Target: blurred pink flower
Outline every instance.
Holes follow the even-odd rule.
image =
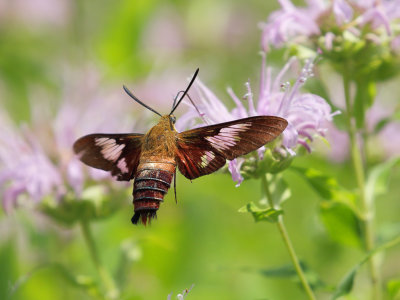
[[[388,120],[393,112],[393,110],[383,106],[380,101],[376,101],[374,105],[368,111],[366,117],[366,124],[367,130],[370,136],[370,143],[366,146],[370,148],[370,153],[388,158],[398,156],[400,152],[400,121],[390,121],[386,123],[377,134],[375,131],[377,125],[384,120]],[[332,124],[328,124],[328,128],[327,137],[330,142],[330,148],[327,154],[333,161],[342,162],[348,159],[350,155],[350,147],[348,133],[337,128]],[[362,144],[362,139],[360,138],[357,140]]]
[[[268,22],[262,24],[263,33],[262,36],[262,45],[264,50],[268,52],[270,45],[281,47],[287,42],[293,38],[315,35],[321,33],[317,22],[317,18],[323,10],[325,6],[319,6],[317,0],[314,4],[304,8],[299,8],[293,5],[290,0],[278,0],[281,6],[281,10],[276,11],[270,14]]]
[[[57,25],[57,26],[66,24],[69,18],[71,6],[71,1],[65,0],[11,0],[13,1],[5,0],[0,0],[0,16],[3,18],[13,18],[24,24],[28,25],[30,27],[33,25]]]
[[[23,130],[19,133],[17,129],[7,117],[3,115],[0,120],[2,130],[0,132],[0,185],[2,188],[2,204],[5,211],[9,212],[16,203],[17,199],[20,194],[28,194],[32,200],[37,203],[45,196],[51,193],[58,195],[62,192],[62,177],[60,172],[47,156],[44,153],[42,148],[27,129]]]
[[[37,203],[46,196],[52,196],[58,199],[68,191],[72,191],[78,200],[83,189],[84,184],[88,179],[97,180],[103,179],[110,180],[111,176],[107,172],[86,167],[77,159],[73,152],[72,147],[75,140],[83,135],[93,133],[109,133],[144,132],[140,129],[133,130],[135,124],[132,112],[137,107],[123,91],[121,87],[118,92],[107,91],[101,84],[94,70],[90,69],[79,74],[67,72],[63,96],[57,112],[54,117],[47,113],[45,108],[49,106],[49,102],[35,102],[32,106],[32,124],[19,129],[12,122],[2,118],[0,137],[0,189],[3,194],[3,206],[6,212],[16,205],[20,195],[26,194]]]
[[[335,113],[331,113],[330,107],[323,98],[310,93],[304,94],[300,92],[300,88],[312,74],[313,63],[309,60],[302,70],[300,75],[297,79],[292,88],[290,83],[281,84],[283,77],[296,60],[293,58],[285,65],[274,81],[272,81],[271,74],[271,68],[266,68],[264,57],[261,72],[259,97],[256,106],[253,100],[253,93],[249,82],[246,83],[247,92],[244,97],[248,104],[246,109],[241,100],[240,100],[229,87],[228,93],[236,105],[230,112],[219,98],[200,81],[197,82],[197,89],[200,96],[196,104],[201,114],[202,121],[202,125],[225,122],[230,120],[259,115],[266,115],[279,116],[285,118],[289,123],[282,135],[282,143],[280,147],[287,150],[290,155],[294,155],[298,146],[302,146],[311,151],[309,144],[313,139],[314,135],[324,135],[326,130],[326,122],[330,122]],[[197,118],[199,116],[197,110],[189,104],[189,110],[177,121],[177,127],[181,129],[194,126]],[[240,174],[240,168],[243,160],[237,159],[229,162],[229,168],[234,180],[240,183],[243,179]],[[265,148],[259,150],[259,158],[262,159]]]

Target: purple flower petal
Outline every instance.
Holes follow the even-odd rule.
[[[338,25],[342,25],[342,24],[350,22],[353,17],[353,10],[349,4],[344,0],[334,0],[333,3],[333,12],[335,16],[336,21]]]
[[[234,181],[237,182],[236,187],[239,187],[241,183],[242,183],[244,179],[242,175],[240,173],[240,169],[245,160],[242,158],[238,158],[231,161],[229,161],[228,166],[229,172],[231,173],[233,182]]]

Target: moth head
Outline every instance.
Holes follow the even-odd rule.
[[[170,120],[172,124],[175,124],[176,122],[176,117],[175,116],[171,114],[172,115],[169,115]]]

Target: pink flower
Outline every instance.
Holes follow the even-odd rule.
[[[44,108],[49,106],[47,102],[34,101],[32,116],[32,124],[19,128],[4,116],[0,119],[1,132],[0,130],[0,192],[3,196],[3,206],[6,212],[18,204],[23,195],[37,203],[47,196],[59,199],[68,192],[73,193],[78,200],[87,181],[104,180],[114,181],[107,172],[86,167],[81,163],[73,153],[72,146],[75,140],[83,135],[96,132],[105,133],[144,132],[140,129],[133,130],[134,121],[132,111],[137,107],[124,93],[121,87],[118,92],[110,92],[102,87],[96,73],[92,68],[86,72],[80,72],[79,74],[66,72],[67,80],[63,85],[65,89],[62,101],[55,116],[48,114]]]
[[[309,36],[319,34],[320,30],[316,21],[321,9],[321,8],[314,5],[304,8],[298,8],[293,5],[290,0],[279,0],[282,9],[272,13],[269,18],[267,23],[262,24],[263,33],[262,36],[262,45],[264,50],[268,51],[271,44],[276,47],[281,47],[287,42],[293,38],[304,36]]]
[[[25,24],[30,27],[35,26],[60,26],[65,25],[68,21],[72,7],[70,1],[66,0],[18,0],[8,1],[0,0],[0,17],[5,18],[10,18],[15,19]]]
[[[399,25],[400,11],[400,0],[372,0],[368,1],[354,0],[333,0],[330,4],[326,1],[321,0],[307,1],[308,5],[304,7],[297,7],[292,4],[290,0],[280,0],[281,9],[272,13],[267,22],[262,24],[262,45],[264,50],[269,50],[271,45],[278,48],[282,47],[286,43],[304,43],[311,38],[316,37],[322,33],[329,32],[339,29],[343,31],[349,31],[358,36],[362,34],[372,34],[376,35],[375,42],[385,41],[386,37],[379,30],[382,26],[388,35],[392,35],[392,27]],[[366,24],[371,25],[372,31],[369,29],[363,30]],[[336,24],[332,24],[332,20],[335,20]]]
[[[59,195],[62,191],[62,175],[56,167],[44,153],[42,148],[26,129],[19,133],[17,129],[4,114],[1,119],[0,144],[0,186],[2,186],[3,209],[8,213],[17,203],[17,199],[20,194],[26,194],[36,203],[40,201],[43,197],[52,193]]]
[[[247,92],[244,97],[247,101],[247,109],[243,103],[234,93],[229,87],[228,93],[236,105],[232,110],[228,110],[221,100],[210,90],[202,83],[198,81],[197,88],[199,95],[196,103],[197,107],[201,114],[201,125],[219,123],[236,119],[259,115],[266,115],[279,116],[287,119],[289,124],[282,135],[282,143],[277,147],[286,150],[289,155],[295,155],[298,146],[305,147],[308,151],[312,151],[309,143],[313,140],[315,135],[324,135],[326,130],[326,122],[330,122],[335,113],[331,113],[330,107],[323,98],[313,94],[300,92],[300,88],[312,74],[312,69],[313,65],[311,61],[307,62],[300,75],[292,87],[289,83],[283,84],[284,91],[282,88],[282,78],[296,60],[293,58],[283,68],[274,81],[272,81],[271,74],[271,68],[266,68],[264,58],[261,72],[259,97],[256,106],[254,103],[252,90],[248,81],[246,85]],[[189,104],[189,110],[177,121],[177,127],[181,129],[194,126],[199,115],[196,109]],[[241,158],[229,162],[229,169],[233,178],[239,184],[243,179],[239,172],[244,160]],[[264,147],[259,150],[259,158],[262,159],[264,151]]]

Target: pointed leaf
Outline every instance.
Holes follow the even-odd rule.
[[[278,207],[280,207],[282,203],[291,197],[291,191],[288,185],[284,179],[283,179],[281,174],[277,174],[279,175],[273,176],[273,180],[268,181],[270,182],[269,187],[273,203]]]
[[[351,270],[345,276],[341,281],[337,287],[332,297],[332,300],[334,300],[342,296],[350,293],[353,287],[355,276],[361,264],[358,264]]]
[[[389,181],[388,179],[390,172],[396,165],[400,163],[400,157],[398,157],[382,163],[376,166],[371,170],[367,180],[366,187],[366,193],[367,203],[372,204],[376,196],[383,194],[387,192],[387,185]]]
[[[325,227],[332,239],[339,243],[347,246],[360,247],[363,245],[362,240],[361,225],[359,220],[352,210],[348,206],[338,202],[326,201],[322,201],[320,207],[320,216]]]
[[[300,282],[299,278],[295,269],[292,264],[286,264],[281,266],[273,268],[263,269],[244,268],[241,270],[248,272],[253,272],[258,273],[265,277],[280,278],[287,278],[292,280],[296,282]],[[313,289],[318,288],[327,288],[326,284],[320,279],[319,275],[308,267],[304,262],[300,261],[300,264],[303,271],[308,282]]]
[[[394,280],[390,280],[387,284],[387,289],[391,300],[392,299],[398,299],[400,298],[396,297],[400,295],[400,279],[392,279]]]
[[[277,222],[278,218],[279,215],[283,214],[283,210],[276,209],[272,208],[268,208],[264,209],[258,207],[252,202],[249,203],[238,210],[239,212],[243,213],[247,212],[251,213],[253,217],[256,222],[265,221],[273,223]]]
[[[316,169],[295,167],[292,166],[290,169],[296,171],[298,175],[305,179],[311,186],[323,199],[341,202],[347,205],[356,212],[355,205],[356,199],[356,195],[353,193],[340,186],[336,179],[336,178],[324,174]]]
[[[377,247],[364,256],[363,259],[358,262],[343,278],[338,285],[331,299],[334,300],[341,296],[348,294],[351,292],[353,285],[355,276],[360,267],[366,262],[370,259],[370,257],[379,252],[383,251],[399,244],[400,244],[400,238],[399,236],[394,239],[389,241],[382,245]]]

